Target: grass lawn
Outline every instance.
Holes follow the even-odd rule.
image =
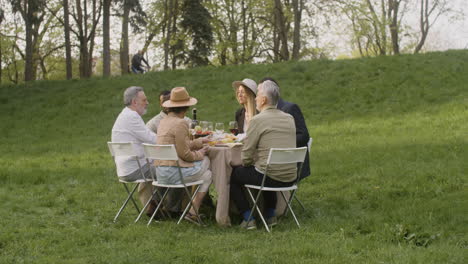
[[[451,51],[438,53],[337,61],[306,61],[275,64],[211,67],[134,75],[114,78],[64,81],[37,81],[26,85],[0,86],[0,263],[466,263],[468,254],[468,194],[467,190],[468,156],[468,51]],[[296,209],[303,228],[298,229],[291,217],[283,219],[271,234],[264,230],[244,231],[237,227],[221,228],[211,218],[207,227],[198,227],[185,222],[177,226],[174,221],[157,222],[146,228],[145,220],[133,225],[135,211],[129,206],[116,223],[111,221],[124,197],[124,190],[117,181],[114,165],[106,146],[115,119],[122,108],[122,92],[130,85],[143,86],[150,101],[149,112],[143,119],[148,120],[158,112],[158,92],[177,86],[186,86],[191,95],[200,99],[197,106],[199,119],[226,122],[233,120],[237,106],[230,83],[248,77],[257,80],[270,75],[279,81],[283,98],[299,104],[305,116],[309,131],[314,139],[311,155],[312,175],[301,183],[299,195],[307,208],[307,212]]]

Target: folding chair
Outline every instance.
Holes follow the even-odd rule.
[[[309,140],[307,144],[307,146],[309,154],[310,156],[311,145],[313,141],[313,138],[309,138]],[[305,207],[298,197],[297,196],[296,194],[295,199],[299,204],[303,210],[304,211],[306,211]]]
[[[291,212],[298,227],[301,227],[294,212],[291,207],[291,203],[295,196],[298,187],[297,186],[300,176],[300,174],[305,157],[307,148],[305,147],[300,148],[271,148],[269,154],[267,161],[267,164],[261,185],[245,185],[252,201],[254,204],[251,210],[251,215],[246,219],[250,219],[253,213],[254,209],[256,209],[267,231],[270,232],[268,225],[265,220],[263,215],[257,204],[260,196],[263,191],[269,191],[280,192],[284,200],[287,204],[285,211],[286,215],[287,210],[291,211]],[[295,164],[300,163],[299,169],[297,171],[297,175],[295,183],[289,187],[264,187],[265,180],[268,174],[268,170],[270,165],[277,164]],[[258,191],[256,198],[252,195],[251,189],[257,189]],[[292,193],[289,199],[286,198],[283,192],[288,191]]]
[[[190,200],[182,214],[179,219],[177,223],[178,225],[180,223],[190,208],[193,204],[193,200],[198,192],[201,184],[203,183],[203,180],[193,182],[185,183],[183,179],[182,173],[178,161],[178,156],[174,145],[156,145],[143,143],[144,151],[145,155],[147,159],[156,160],[171,160],[176,161],[179,174],[179,178],[180,184],[162,184],[155,180],[151,184],[157,187],[167,188],[166,189],[156,209],[150,219],[147,225],[149,226],[152,221],[159,210],[165,199],[170,188],[183,188],[185,192]],[[199,224],[202,225],[203,223],[198,213],[198,210],[195,211],[197,218]],[[191,195],[188,187],[197,186],[193,195]],[[139,216],[135,221],[136,223],[141,216],[141,212]],[[153,197],[157,193],[157,189],[153,193]],[[144,206],[146,207],[149,203]]]
[[[130,200],[131,200],[134,206],[138,213],[140,213],[140,211],[134,199],[133,200],[133,195],[135,191],[141,183],[150,182],[154,180],[150,179],[146,179],[143,172],[138,156],[135,152],[133,147],[133,143],[129,142],[123,142],[119,143],[113,142],[107,142],[110,152],[113,158],[120,157],[127,157],[134,158],[138,164],[139,170],[143,178],[135,181],[126,181],[119,178],[119,182],[122,183],[128,195],[120,209],[118,211],[113,221],[115,222]],[[129,190],[127,184],[135,184],[135,185],[131,192]]]

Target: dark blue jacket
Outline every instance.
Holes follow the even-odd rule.
[[[296,128],[296,143],[297,147],[302,147],[307,146],[308,141],[310,137],[305,121],[304,117],[298,105],[296,104],[279,99],[277,106],[277,108],[288,114],[292,115],[294,119]],[[304,164],[301,173],[301,179],[302,179],[310,175],[309,152],[307,151]]]

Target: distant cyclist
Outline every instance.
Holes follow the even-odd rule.
[[[144,59],[142,50],[139,50],[138,53],[135,54],[132,59],[132,66],[131,68],[133,73],[140,74],[145,73],[145,69],[143,69],[142,61],[146,64],[148,69],[150,68],[150,67],[147,61]]]

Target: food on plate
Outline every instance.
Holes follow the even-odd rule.
[[[211,131],[207,131],[195,130],[195,135],[194,133],[195,138],[204,137],[212,134],[212,132]]]

